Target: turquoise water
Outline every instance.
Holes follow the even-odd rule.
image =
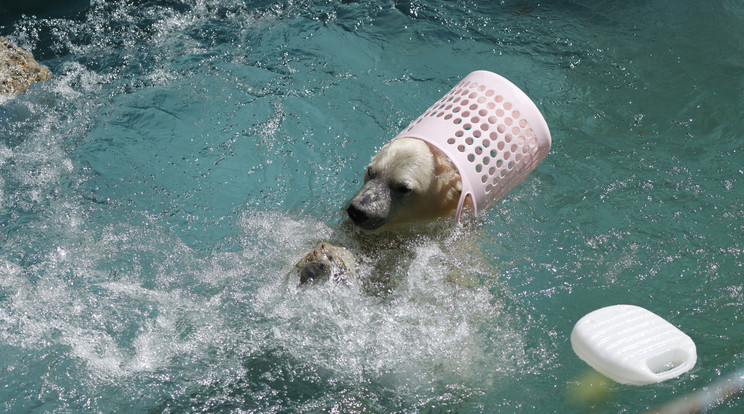
[[[693,392],[744,365],[744,259],[741,235],[744,230],[744,120],[744,5],[738,1],[437,2],[172,0],[162,1],[71,2],[64,8],[41,1],[0,4],[0,35],[10,36],[52,70],[55,78],[0,106],[0,408],[10,412],[557,412],[637,413]],[[404,239],[387,247],[388,257],[401,250],[391,292],[381,296],[331,284],[303,291],[284,283],[284,276],[296,260],[321,240],[362,243],[343,231],[344,205],[359,187],[368,157],[467,74],[481,68],[499,73],[523,88],[544,114],[553,135],[553,150],[528,178],[492,210],[461,228]],[[584,399],[571,395],[588,368],[571,350],[569,335],[577,319],[596,308],[619,303],[642,305],[682,328],[697,344],[698,362],[693,371],[655,386],[615,385]],[[714,412],[739,413],[744,405],[741,396],[720,404]],[[359,256],[361,275],[372,275],[375,252]],[[464,258],[450,255],[451,246],[466,246]],[[453,269],[468,283],[451,283]]]

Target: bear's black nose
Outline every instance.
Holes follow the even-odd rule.
[[[356,206],[353,202],[347,209],[347,214],[354,224],[360,228],[366,230],[375,230],[381,227],[387,222],[384,217],[379,217],[375,215],[375,212],[370,212]]]
[[[347,213],[350,219],[357,225],[364,223],[370,219],[366,212],[362,211],[353,204],[351,204],[347,209]]]

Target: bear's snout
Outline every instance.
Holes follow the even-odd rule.
[[[362,207],[352,202],[347,209],[347,213],[349,217],[355,225],[365,230],[375,230],[387,223],[388,219],[384,216],[376,215],[374,211],[366,210]]]
[[[359,227],[366,230],[375,230],[390,221],[391,205],[391,195],[389,190],[385,183],[377,180],[369,180],[363,186],[357,194],[352,199],[347,209],[347,213],[350,219]]]
[[[362,223],[368,220],[367,214],[361,210],[356,206],[352,204],[347,209],[347,213],[350,219],[356,224]]]

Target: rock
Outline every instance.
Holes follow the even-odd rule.
[[[39,65],[30,53],[20,48],[7,38],[0,36],[0,96],[11,97],[25,92],[34,82],[51,79],[52,75],[46,66]]]

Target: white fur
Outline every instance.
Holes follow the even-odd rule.
[[[351,201],[349,209],[350,218],[360,227],[372,230],[403,222],[425,219],[430,219],[451,214],[455,210],[461,189],[461,181],[456,169],[440,151],[421,140],[410,138],[399,138],[385,145],[372,159],[368,167],[364,186]]]

